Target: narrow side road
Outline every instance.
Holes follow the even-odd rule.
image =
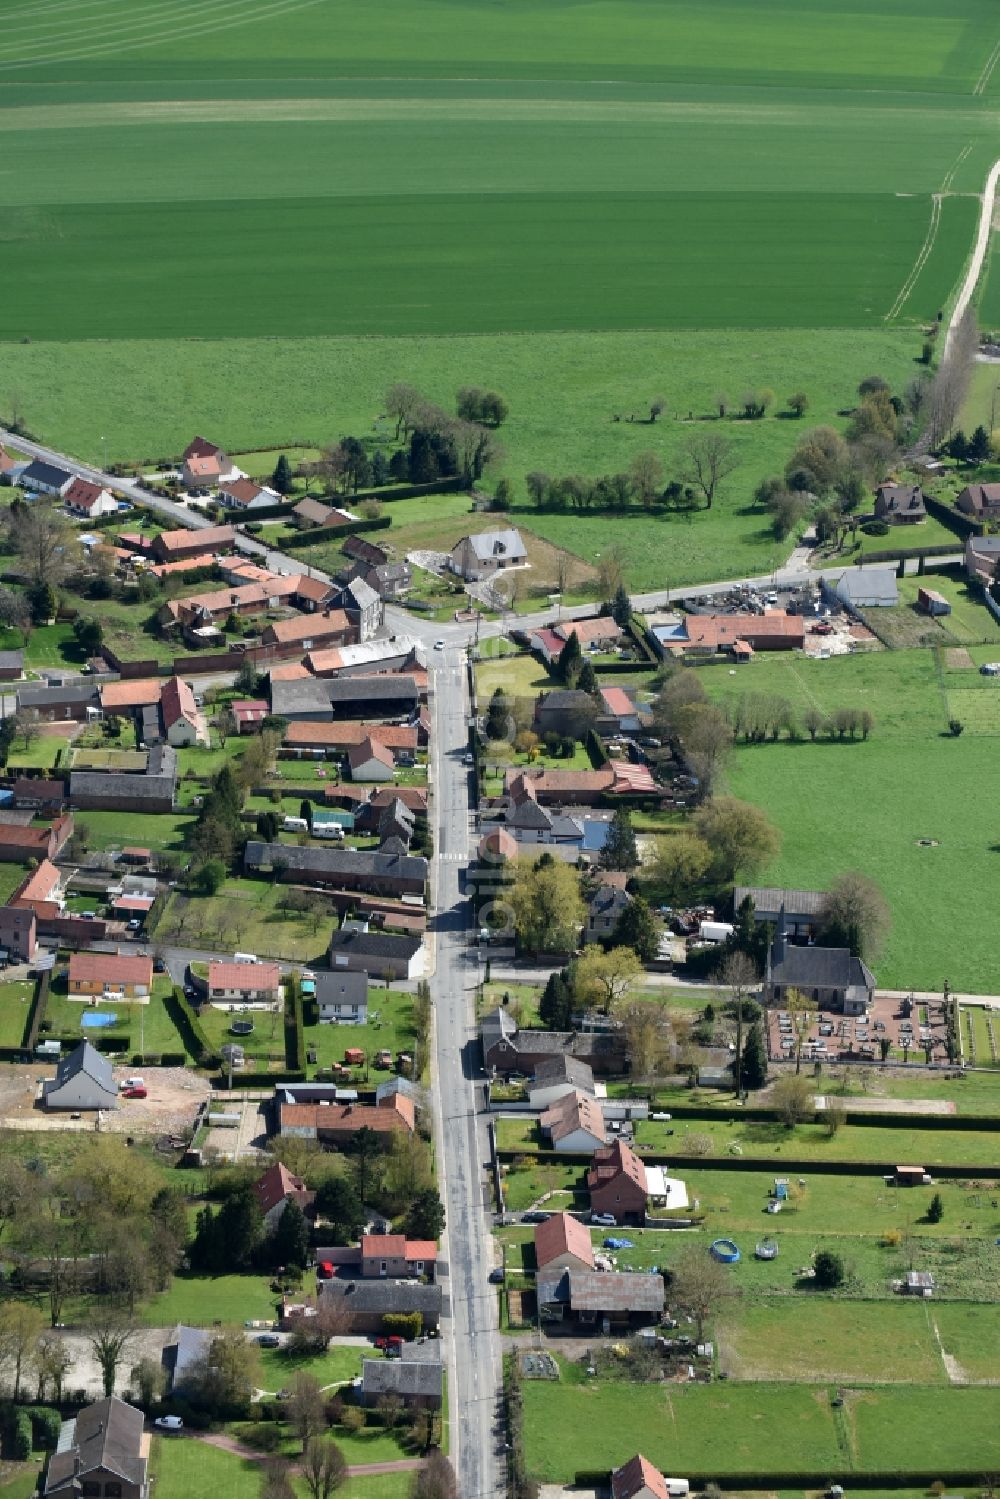
[[[993,165],[987,177],[982,196],[979,222],[971,261],[959,292],[946,334],[943,357],[948,358],[955,332],[969,304],[978,284],[989,245],[998,183],[1000,179],[1000,158]]]

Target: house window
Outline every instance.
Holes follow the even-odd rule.
[[[92,1481],[83,1481],[81,1491],[84,1499],[100,1499],[101,1492],[101,1488],[100,1484]]]
[[[104,1487],[104,1491],[105,1499],[121,1499],[122,1493],[122,1487],[121,1483],[117,1481],[107,1482]]]
[[[382,1276],[386,1276],[388,1267],[386,1261],[382,1261],[380,1264],[380,1273]]]

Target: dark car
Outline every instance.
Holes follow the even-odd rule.
[[[548,1212],[537,1210],[526,1212],[522,1215],[522,1222],[529,1224],[538,1224],[547,1221],[552,1215]]]
[[[505,1273],[502,1267],[497,1267],[490,1271],[488,1279],[490,1284],[503,1284],[505,1279]]]
[[[281,1341],[278,1335],[273,1333],[267,1333],[258,1337],[257,1342],[260,1347],[273,1349],[281,1347]]]

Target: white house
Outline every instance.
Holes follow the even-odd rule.
[[[500,571],[523,564],[527,559],[527,551],[518,530],[510,529],[485,532],[461,538],[452,549],[450,556],[451,569],[466,580],[473,581],[492,576]]]
[[[602,1110],[594,1098],[577,1089],[558,1100],[540,1116],[539,1125],[543,1134],[548,1136],[552,1148],[556,1151],[591,1155],[606,1143],[607,1137]]]
[[[367,1025],[368,1015],[367,995],[368,977],[364,971],[349,971],[345,972],[317,973],[315,981],[320,1023],[359,1025]]]
[[[187,682],[175,676],[169,679],[163,686],[160,698],[160,706],[167,743],[176,748],[199,746],[208,747],[210,740],[207,724],[204,716],[197,706],[193,691]]]
[[[68,510],[75,516],[83,519],[94,520],[105,514],[117,513],[118,503],[109,489],[77,476],[63,491],[63,500]]]
[[[392,780],[395,767],[393,752],[378,740],[366,737],[361,743],[350,748],[348,754],[348,758],[352,780],[356,782],[384,782]]]
[[[270,962],[230,962],[213,960],[209,963],[208,982],[209,1000],[217,1002],[276,1003],[281,997],[279,964]]]
[[[282,503],[282,498],[278,492],[246,477],[237,477],[219,481],[218,490],[222,503],[228,507],[244,511],[251,511],[271,507]]]
[[[592,1070],[588,1064],[579,1059],[564,1053],[557,1053],[538,1062],[529,1086],[529,1108],[543,1113],[569,1094],[581,1092],[593,1095],[595,1090]]]

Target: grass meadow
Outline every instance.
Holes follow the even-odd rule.
[[[761,882],[820,889],[845,869],[860,869],[879,882],[892,907],[893,925],[884,951],[875,968],[881,986],[938,990],[946,978],[958,990],[993,993],[997,983],[991,943],[982,922],[981,894],[996,879],[997,835],[981,810],[998,792],[997,737],[1000,732],[1000,689],[974,669],[979,662],[997,656],[997,647],[971,647],[972,667],[950,667],[947,653],[921,649],[819,660],[776,656],[755,662],[735,676],[724,667],[706,669],[702,678],[711,695],[720,701],[743,692],[774,692],[791,700],[797,714],[814,705],[826,713],[843,704],[872,710],[876,724],[868,742],[810,740],[738,748],[728,778],[732,793],[762,806],[783,835],[779,856],[757,876]],[[961,738],[949,737],[946,726],[953,715],[968,724]],[[919,846],[922,838],[937,840],[934,847]]]

